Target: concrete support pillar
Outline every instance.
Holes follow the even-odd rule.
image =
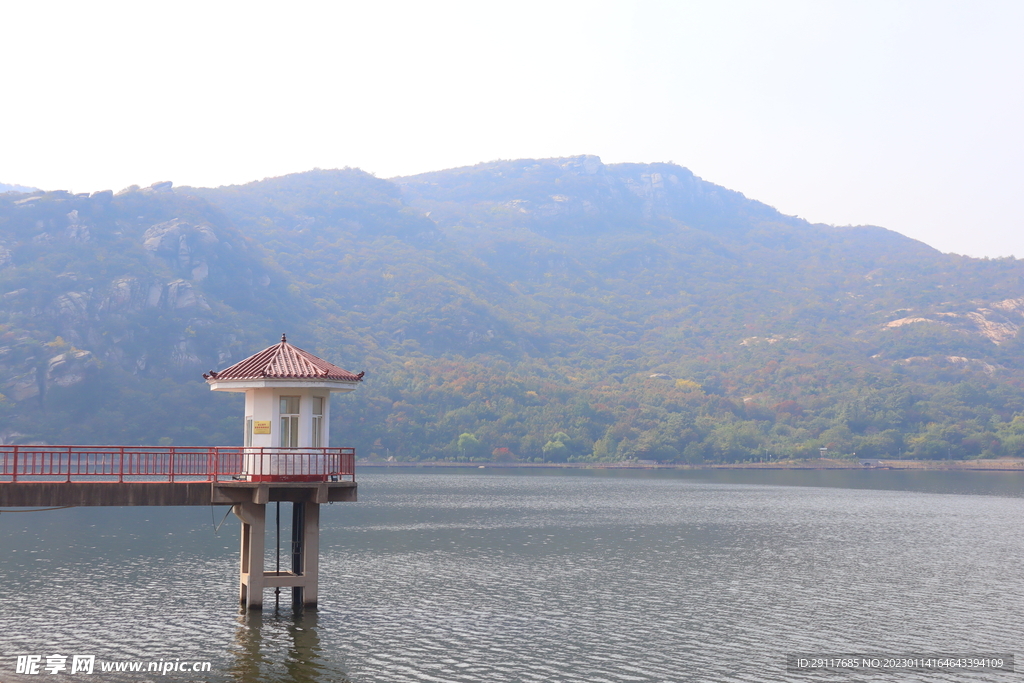
[[[315,609],[318,601],[319,514],[320,504],[308,502],[304,503],[305,511],[305,518],[303,564],[303,569],[302,573],[306,580],[303,599],[303,606]]]
[[[301,575],[303,570],[305,546],[305,503],[296,502],[292,504],[292,532],[291,572],[296,575]],[[304,604],[304,587],[294,586],[292,590],[292,601],[293,609],[298,609]]]
[[[241,606],[248,610],[258,610],[262,609],[265,580],[264,570],[265,528],[266,504],[242,503],[233,506],[233,511],[242,521],[240,557],[240,590],[239,597]]]
[[[313,502],[293,503],[292,536],[292,574],[298,577],[303,580],[292,587],[293,608],[303,607],[316,608],[318,600],[319,511],[319,504]]]
[[[266,519],[266,504],[245,502],[234,505],[233,510],[242,522],[241,532],[239,598],[241,606],[248,610],[262,610],[264,587],[292,587],[293,607],[317,608],[318,598],[319,540],[319,504],[315,502],[293,502],[292,537],[292,571],[265,572],[264,565]]]

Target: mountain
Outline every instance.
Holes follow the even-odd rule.
[[[74,195],[58,192],[0,196],[0,284],[2,288],[0,370],[6,399],[2,436],[6,441],[31,440],[89,443],[141,443],[161,438],[180,441],[191,430],[193,443],[211,435],[220,440],[235,436],[235,428],[223,432],[209,422],[209,400],[194,381],[197,372],[244,357],[238,354],[272,336],[286,320],[299,328],[299,310],[286,292],[286,279],[264,263],[264,254],[205,201],[174,194],[168,182],[143,190]],[[153,415],[170,428],[153,438]],[[190,419],[184,422],[170,416],[180,411]]]
[[[1018,332],[1024,321],[1024,263],[1015,259],[977,259],[945,254],[884,228],[814,225],[696,177],[674,164],[604,164],[595,156],[498,162],[386,180],[353,169],[319,170],[223,188],[174,188],[169,182],[121,193],[0,195],[0,320],[4,324],[0,363],[7,441],[166,443],[238,443],[241,407],[207,391],[198,375],[267,346],[281,334],[332,361],[368,376],[358,393],[340,399],[331,433],[369,457],[480,459],[734,461],[766,456],[810,456],[824,448],[839,456],[987,457],[1024,454],[1024,377]]]
[[[9,184],[0,183],[0,194],[9,192],[20,193],[28,193],[39,192],[38,188],[33,188],[25,186]]]

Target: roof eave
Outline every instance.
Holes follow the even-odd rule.
[[[358,387],[359,381],[321,378],[263,378],[229,379],[208,378],[207,381],[212,391],[244,392],[250,389],[271,388],[320,389],[327,389],[332,392],[349,392],[354,390]]]

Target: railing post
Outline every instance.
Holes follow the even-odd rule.
[[[12,481],[16,482],[18,475],[19,448],[16,444],[13,447],[13,476]]]
[[[71,467],[72,449],[70,445],[67,448],[68,461],[67,468],[67,473],[66,482],[71,483]]]
[[[169,481],[174,483],[174,460],[175,450],[173,446],[168,450],[170,450],[169,459]]]
[[[119,449],[118,483],[123,483],[124,479],[124,448],[122,445]]]

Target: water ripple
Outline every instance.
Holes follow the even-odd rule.
[[[359,503],[329,506],[322,513],[321,610],[304,615],[237,615],[237,528],[214,535],[209,510],[76,509],[36,515],[0,515],[0,573],[5,589],[0,681],[37,680],[12,674],[14,654],[89,653],[108,659],[189,659],[213,661],[213,673],[179,680],[386,683],[744,681],[811,680],[785,671],[787,652],[1011,652],[1024,635],[1016,607],[1024,595],[1020,576],[1022,498],[858,489],[803,488],[605,476],[516,476],[388,473],[363,476]],[[1005,673],[902,674],[898,680],[998,681]],[[895,680],[891,674],[864,675],[856,680]],[[168,680],[109,676],[97,680]]]

